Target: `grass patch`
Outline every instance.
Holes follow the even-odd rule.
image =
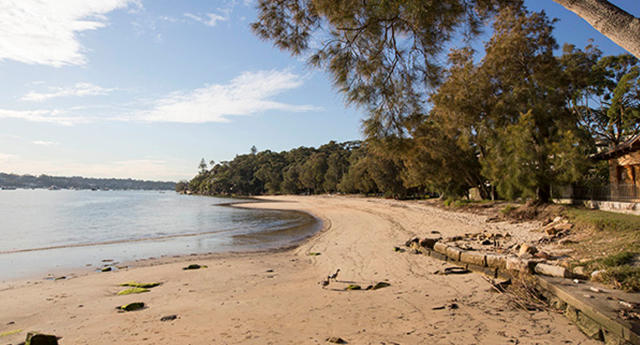
[[[610,284],[620,289],[628,291],[632,291],[636,292],[640,291],[640,267],[635,267],[628,265],[623,265],[607,269],[602,276],[602,281],[605,283]]]
[[[13,335],[23,332],[23,330],[21,329],[15,329],[17,330],[13,330],[0,333],[0,337],[10,336]]]
[[[601,270],[600,280],[604,283],[617,288],[629,291],[640,291],[640,268],[635,261],[640,253],[640,216],[573,207],[566,208],[565,216],[575,225],[573,232],[578,242],[569,246],[576,251],[573,255],[575,265],[582,265],[590,272]]]
[[[519,207],[512,205],[508,205],[506,206],[500,210],[500,212],[503,216],[507,216]]]
[[[602,231],[623,232],[627,232],[640,230],[640,216],[596,210],[591,210],[580,208],[567,208],[567,216],[572,219],[575,225],[585,227],[589,227],[595,230]]]
[[[126,295],[142,293],[149,292],[150,290],[145,288],[133,287],[134,288],[129,288],[121,291],[116,294],[118,295]]]

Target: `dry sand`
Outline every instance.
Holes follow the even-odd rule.
[[[248,205],[252,207],[301,210],[311,213],[325,222],[325,230],[294,249],[280,252],[205,256],[153,261],[120,271],[104,273],[83,273],[72,279],[54,281],[44,280],[16,281],[0,284],[0,333],[22,328],[22,334],[0,337],[0,345],[15,344],[24,340],[26,330],[37,330],[62,336],[62,344],[325,344],[328,337],[337,336],[352,344],[598,344],[583,335],[561,315],[548,312],[529,312],[512,308],[506,296],[492,292],[488,283],[478,274],[454,275],[434,275],[444,264],[428,257],[394,252],[392,248],[414,235],[426,235],[435,230],[446,236],[486,230],[518,232],[527,225],[485,223],[482,216],[450,212],[419,203],[349,197],[317,196],[309,197],[285,196],[264,198],[277,201]],[[114,296],[121,289],[117,284],[133,280],[146,282],[157,281],[164,283],[147,293],[127,296]],[[350,282],[364,286],[379,281],[388,281],[392,286],[374,291],[343,291]],[[114,307],[134,301],[143,301],[149,308],[134,312],[118,313]],[[317,283],[340,267],[339,279],[324,289]],[[206,269],[187,271],[180,269],[191,262],[208,265]],[[173,314],[179,315],[175,321],[161,322],[159,318]],[[432,309],[457,303],[458,309]],[[308,256],[309,252],[320,252],[320,256]]]

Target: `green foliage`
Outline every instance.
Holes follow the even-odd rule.
[[[482,198],[533,199],[545,202],[551,201],[552,186],[589,185],[605,182],[606,167],[588,160],[598,145],[617,144],[624,138],[640,132],[640,63],[628,54],[605,57],[591,44],[582,50],[566,44],[560,57],[553,54],[558,47],[553,34],[553,22],[545,13],[527,11],[519,0],[448,0],[427,2],[415,0],[336,1],[324,0],[259,0],[259,15],[252,27],[257,35],[294,54],[310,54],[310,64],[328,70],[337,88],[346,95],[347,102],[363,106],[370,115],[362,122],[366,138],[364,142],[339,143],[331,142],[317,149],[302,147],[286,152],[256,151],[214,165],[208,170],[200,164],[200,173],[189,182],[189,189],[200,194],[228,195],[350,193],[373,194],[396,198],[432,194],[457,200],[466,196],[470,188],[477,188]],[[435,59],[442,51],[443,44],[462,33],[475,38],[486,19],[493,19],[493,35],[485,44],[481,61],[470,47],[450,51],[447,68]],[[317,40],[325,40],[319,45],[309,45]]]
[[[143,293],[151,291],[150,290],[146,288],[136,287],[131,287],[118,292],[117,295],[125,295],[136,294]]]
[[[520,6],[521,0],[441,0],[437,1],[407,0],[342,1],[324,0],[260,0],[258,4],[259,15],[252,28],[258,36],[295,55],[309,54],[309,64],[328,70],[337,89],[345,94],[347,102],[365,106],[370,114],[365,130],[369,136],[385,135],[391,132],[403,132],[403,119],[412,114],[424,113],[424,104],[428,97],[424,90],[435,86],[439,83],[443,68],[438,58],[447,42],[463,35],[469,38],[477,36],[485,21],[502,6]],[[311,41],[322,41],[311,46]]]

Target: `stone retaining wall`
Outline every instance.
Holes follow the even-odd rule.
[[[552,279],[573,278],[573,274],[564,267],[548,264],[540,259],[528,259],[496,253],[486,253],[478,251],[464,250],[435,239],[413,239],[405,243],[416,253],[426,255],[462,266],[469,270],[483,273],[493,278],[501,277],[507,279],[519,274],[531,274],[537,277],[539,289],[553,308],[563,311],[564,315],[574,323],[585,334],[591,338],[602,341],[609,345],[625,345],[629,344],[640,345],[640,329],[638,325],[622,322],[613,315],[599,311],[593,304],[589,304],[574,296],[559,284],[552,282]]]

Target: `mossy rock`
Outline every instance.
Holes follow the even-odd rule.
[[[134,287],[132,288],[128,288],[117,293],[117,295],[125,295],[143,293],[148,292],[151,290],[144,288]]]
[[[24,330],[20,329],[16,329],[16,330],[7,331],[3,332],[0,333],[0,337],[2,337],[14,335],[22,332]]]
[[[372,290],[375,290],[387,287],[388,287],[392,284],[385,282],[377,282],[372,288]]]
[[[130,311],[134,311],[143,309],[145,306],[146,305],[142,302],[135,302],[116,307],[116,309],[129,312]]]
[[[158,282],[148,283],[129,282],[125,283],[120,284],[120,286],[127,287],[141,288],[148,289],[149,289],[160,285],[163,284]]]
[[[352,284],[348,286],[344,289],[349,291],[354,290],[361,290],[361,286],[360,285]]]
[[[108,272],[112,271],[112,267],[105,267],[101,269],[101,272]]]
[[[43,334],[35,332],[29,332],[26,337],[24,345],[58,345],[58,337],[51,335]]]
[[[188,265],[190,266],[184,267],[183,266],[183,270],[195,270],[203,268],[207,268],[207,266],[205,265],[193,264]]]
[[[319,252],[310,252],[306,255],[311,256],[318,256],[322,254]]]

